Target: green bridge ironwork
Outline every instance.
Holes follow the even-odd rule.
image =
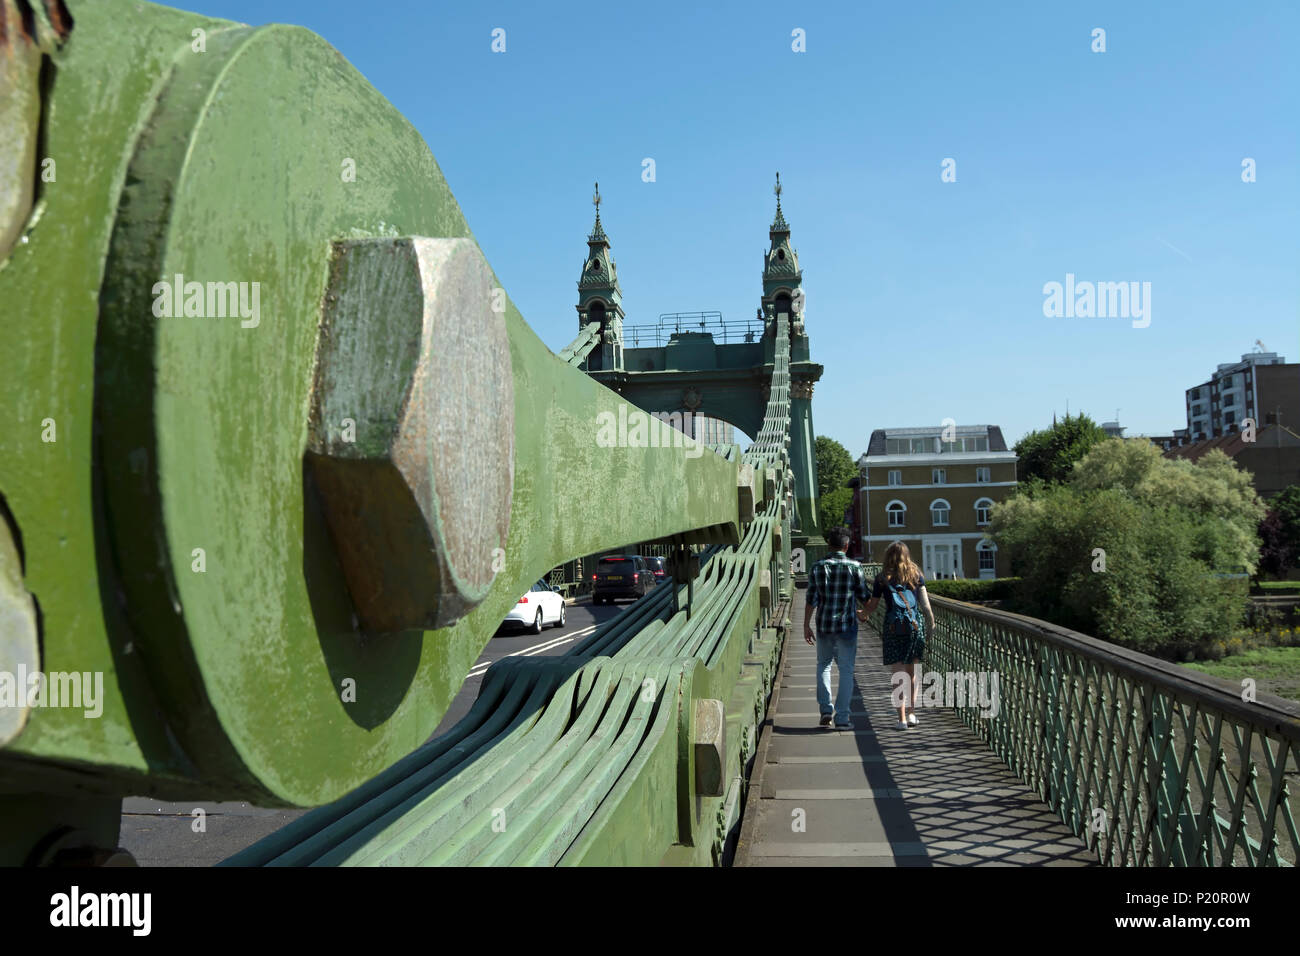
[[[1300,783],[1300,705],[1265,693],[1247,702],[1239,686],[1036,619],[931,595],[936,621],[923,670],[961,687],[962,675],[998,675],[999,698],[996,719],[990,719],[972,691],[957,708],[960,718],[1109,866],[1294,866],[1300,855],[1293,798]],[[878,630],[884,613],[881,605],[870,622]]]

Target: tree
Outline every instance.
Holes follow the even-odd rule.
[[[1084,458],[1093,447],[1107,440],[1105,433],[1091,418],[1084,414],[1073,416],[1067,414],[1062,420],[1055,422],[1051,428],[1031,432],[1016,443],[1014,449],[1019,458],[1018,477],[1021,481],[1028,481],[1036,478],[1048,483],[1057,483],[1068,479],[1075,463]]]
[[[1259,535],[1261,540],[1258,576],[1269,575],[1281,578],[1297,563],[1297,553],[1287,536],[1282,518],[1276,510],[1269,510],[1259,527]]]
[[[845,515],[852,503],[853,497],[852,489],[846,488],[840,488],[829,491],[818,498],[818,506],[819,524],[825,533],[837,527],[846,524]]]
[[[1189,514],[1198,524],[1197,551],[1215,572],[1253,572],[1259,559],[1257,529],[1266,512],[1253,487],[1250,476],[1217,448],[1195,461],[1165,459],[1158,448],[1145,439],[1104,441],[1076,466],[1069,484],[1084,491],[1106,488],[1120,488],[1150,509],[1169,508]]]
[[[846,487],[849,481],[857,475],[857,467],[849,451],[838,441],[827,436],[817,436],[815,440],[815,461],[818,479],[818,498],[824,498],[832,492]],[[842,517],[831,526],[841,522]]]
[[[1031,493],[1014,495],[995,509],[990,531],[1020,578],[1015,597],[1016,609],[1120,644],[1151,651],[1185,650],[1211,639],[1220,639],[1240,623],[1245,604],[1244,591],[1228,574],[1253,571],[1260,559],[1256,529],[1265,512],[1246,475],[1222,453],[1210,453],[1197,462],[1165,459],[1149,441],[1136,439],[1099,442],[1076,466],[1066,481],[1039,485]]]

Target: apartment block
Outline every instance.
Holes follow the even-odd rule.
[[[1289,364],[1275,353],[1259,351],[1242,355],[1240,362],[1220,364],[1209,380],[1186,390],[1186,429],[1175,430],[1174,441],[1193,442],[1218,438],[1238,431],[1244,418],[1253,419],[1258,427],[1267,424],[1300,425],[1300,364]]]

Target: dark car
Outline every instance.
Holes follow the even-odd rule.
[[[657,585],[667,579],[666,566],[666,558],[657,556],[648,556],[644,558],[654,577],[654,583]]]
[[[597,563],[593,576],[593,604],[612,603],[616,598],[623,597],[636,599],[642,597],[655,586],[654,573],[640,555],[606,555]]]

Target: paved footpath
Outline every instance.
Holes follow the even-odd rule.
[[[816,651],[803,640],[804,590],[797,590],[791,610],[791,630],[756,757],[734,866],[843,866],[1097,865],[1095,855],[948,709],[918,707],[918,725],[901,731],[889,701],[890,684],[878,634],[866,626],[860,632],[852,709],[853,731],[820,728],[815,691]]]

